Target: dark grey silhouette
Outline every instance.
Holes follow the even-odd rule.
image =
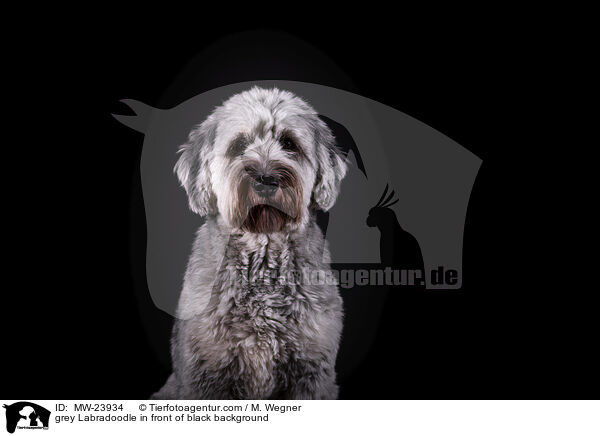
[[[386,197],[390,185],[386,185],[384,192],[375,206],[370,209],[366,222],[369,227],[377,227],[380,232],[380,256],[382,267],[390,267],[395,270],[406,270],[421,271],[418,275],[422,283],[415,284],[415,287],[420,287],[424,288],[424,264],[420,247],[416,238],[401,227],[395,213],[390,207],[398,202],[399,199],[393,200],[395,192],[394,190]]]
[[[34,403],[28,402],[17,402],[10,405],[2,405],[6,410],[6,424],[8,433],[14,433],[17,425],[23,417],[20,413],[25,407],[31,407],[34,411],[26,417],[30,420],[29,426],[38,426],[37,419],[41,420],[43,426],[48,427],[49,423],[50,411]]]
[[[343,125],[328,117],[320,114],[318,116],[329,128],[336,139],[337,146],[346,158],[351,150],[353,152],[356,162],[357,167],[364,175],[366,180],[368,178],[366,168],[365,168],[361,154],[351,134]],[[325,236],[327,235],[327,230],[329,222],[329,212],[325,212],[321,210],[314,211],[317,224]]]

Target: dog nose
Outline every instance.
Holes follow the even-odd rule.
[[[279,186],[277,179],[275,177],[267,175],[261,175],[255,179],[255,184],[254,188],[257,193],[261,196],[266,197],[272,196],[277,190]]]

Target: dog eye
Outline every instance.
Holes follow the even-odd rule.
[[[292,152],[297,151],[297,146],[294,140],[290,137],[286,135],[284,136],[283,136],[281,140],[282,148],[287,151],[291,151]]]
[[[246,138],[242,135],[240,135],[235,139],[231,142],[227,150],[227,154],[232,157],[238,156],[242,154],[247,144]]]

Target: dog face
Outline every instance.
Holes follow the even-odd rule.
[[[256,233],[269,233],[296,229],[308,222],[309,208],[319,208],[326,211],[333,206],[339,190],[339,185],[347,170],[346,161],[336,146],[333,135],[325,123],[321,121],[312,107],[289,92],[271,89],[254,88],[232,97],[219,107],[199,126],[190,133],[189,139],[180,149],[181,155],[175,167],[179,180],[187,192],[191,209],[202,216],[220,214],[230,227]]]

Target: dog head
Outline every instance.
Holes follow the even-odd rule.
[[[267,90],[256,87],[232,97],[214,110],[208,118],[190,133],[188,141],[180,147],[181,155],[175,167],[177,175],[188,196],[191,209],[201,215],[221,215],[229,226],[256,233],[268,233],[291,230],[306,224],[311,207],[326,211],[333,206],[339,191],[340,183],[348,168],[345,158],[336,146],[332,132],[307,103],[289,92],[276,89]]]

